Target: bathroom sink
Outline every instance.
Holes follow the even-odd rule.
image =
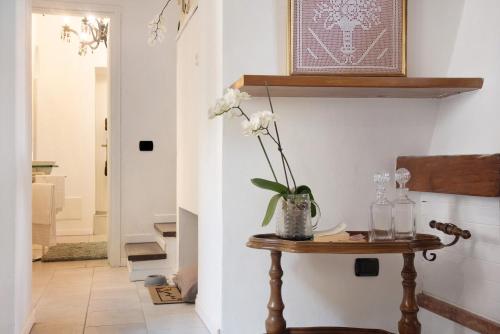
[[[50,175],[53,167],[58,167],[55,161],[32,161],[32,174],[35,175]]]
[[[32,161],[32,166],[35,167],[52,167],[56,166],[56,162],[54,161]]]

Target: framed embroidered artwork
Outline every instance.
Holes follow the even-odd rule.
[[[289,0],[290,13],[289,22],[289,60],[290,74],[318,74],[341,75],[374,76],[406,76],[406,20],[407,0]]]

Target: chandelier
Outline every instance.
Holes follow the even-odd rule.
[[[93,17],[83,17],[81,23],[81,31],[79,32],[71,28],[68,24],[63,24],[61,32],[61,39],[67,42],[71,42],[71,36],[72,34],[76,35],[79,40],[79,49],[78,54],[81,56],[86,55],[89,49],[93,53],[99,46],[102,42],[107,48],[108,30],[108,22],[104,19],[97,19]]]

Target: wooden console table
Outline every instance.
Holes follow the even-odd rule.
[[[398,324],[399,334],[421,334],[421,326],[417,317],[418,309],[415,292],[417,275],[414,264],[415,253],[422,251],[426,260],[435,261],[436,254],[428,254],[429,251],[441,249],[455,244],[461,237],[468,240],[471,236],[470,232],[462,230],[451,224],[444,224],[433,221],[429,225],[447,234],[455,236],[455,240],[449,244],[442,244],[440,239],[436,236],[424,234],[418,234],[415,240],[403,241],[361,242],[334,242],[290,241],[281,239],[273,234],[265,234],[252,236],[246,245],[251,248],[269,250],[271,254],[270,283],[271,290],[269,302],[267,306],[269,312],[265,325],[267,334],[310,334],[314,333],[331,334],[345,334],[349,333],[366,334],[372,333],[385,334],[390,332],[377,329],[366,329],[331,327],[299,328],[287,328],[283,315],[284,305],[281,292],[283,271],[281,265],[282,252],[297,253],[346,254],[379,254],[402,253],[404,260],[402,274],[403,298],[400,308],[402,316]],[[367,236],[367,232],[349,232],[357,234],[362,233]]]

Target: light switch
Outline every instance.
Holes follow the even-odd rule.
[[[355,275],[358,277],[375,277],[379,275],[379,260],[376,258],[358,258],[355,262]]]
[[[142,151],[153,151],[154,146],[153,141],[140,141],[139,144],[139,150]]]

